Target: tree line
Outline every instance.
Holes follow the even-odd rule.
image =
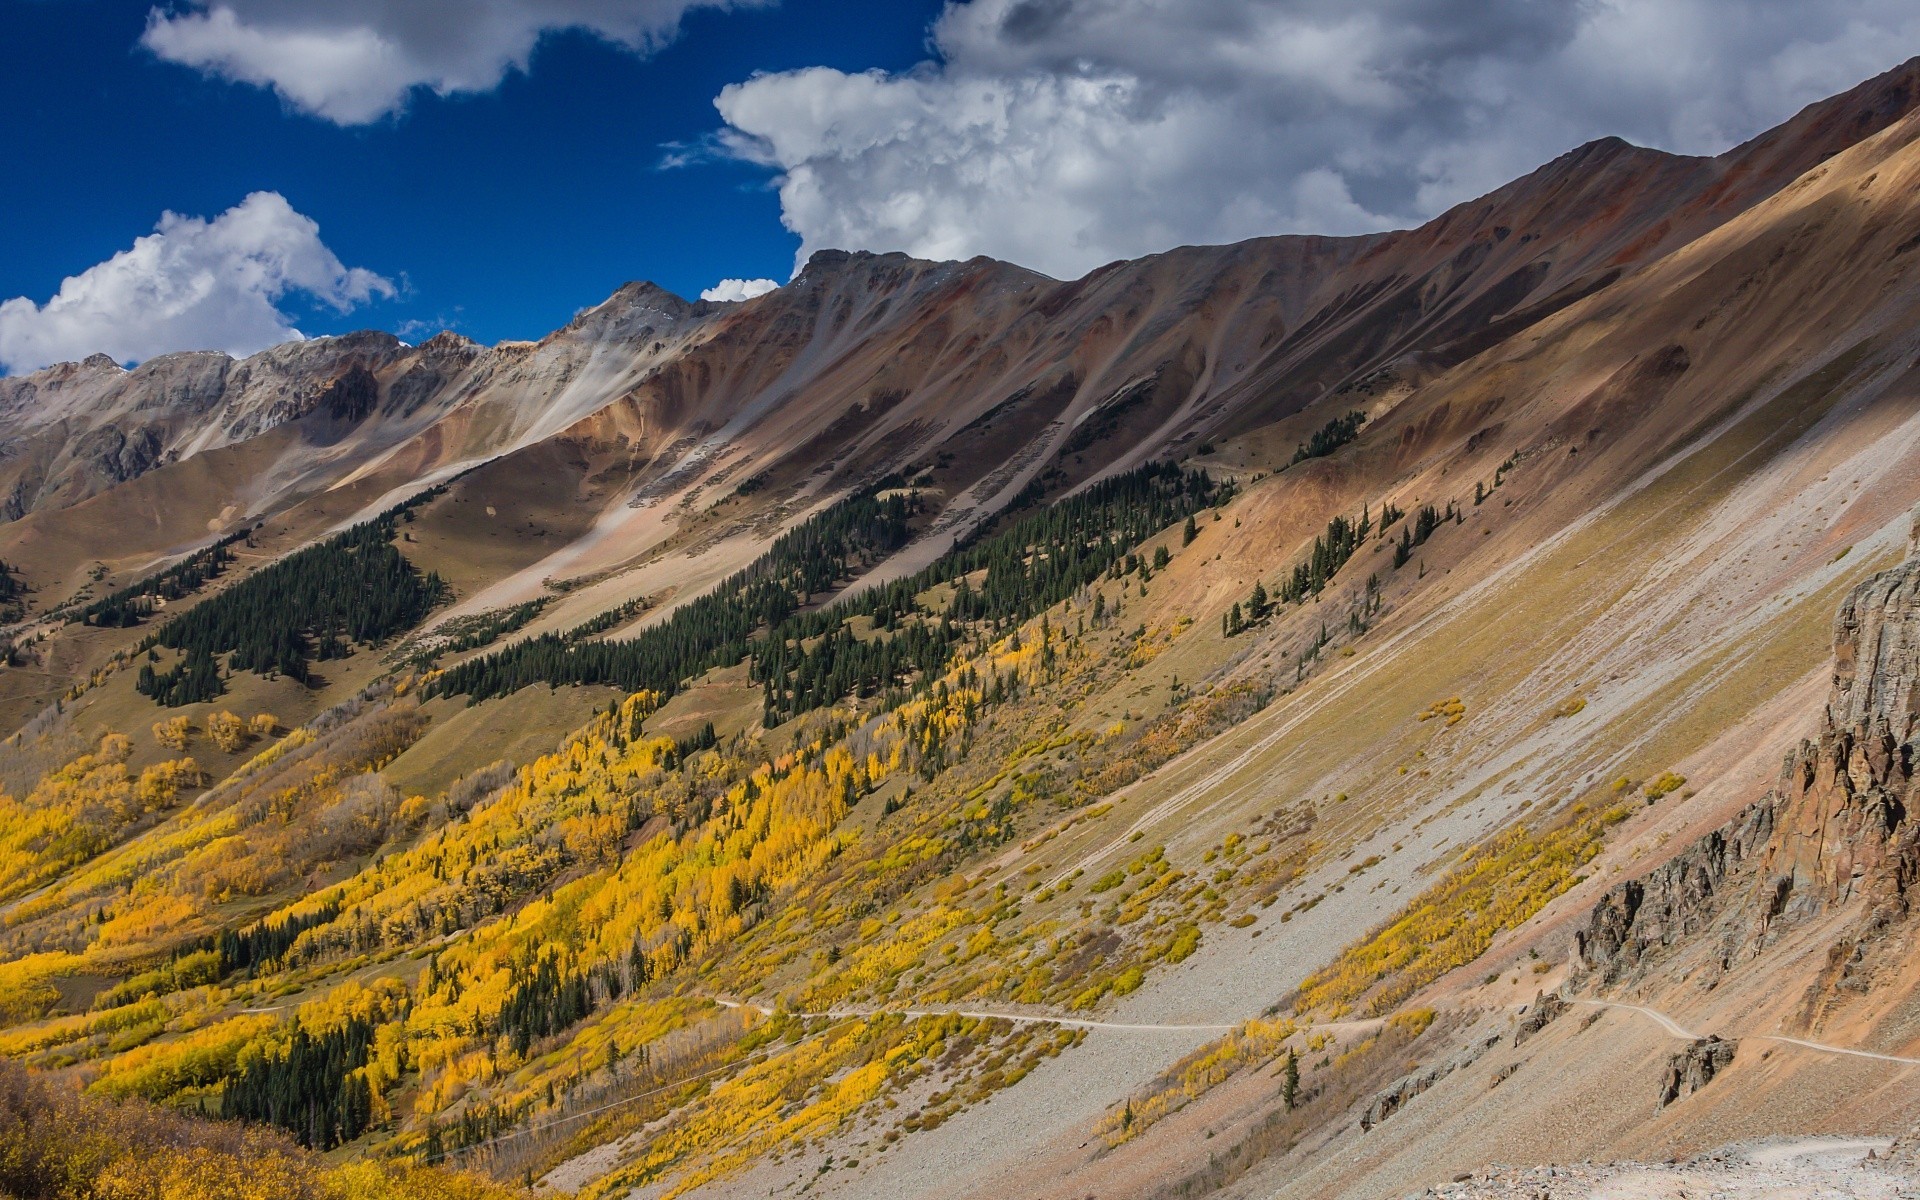
[[[1299,444],[1289,464],[1293,465],[1313,458],[1324,457],[1357,439],[1359,430],[1366,420],[1365,413],[1358,411],[1352,411],[1330,420],[1310,436],[1307,442]]]
[[[998,629],[1030,619],[1126,564],[1130,570],[1144,567],[1133,548],[1163,530],[1222,500],[1223,492],[1204,472],[1184,470],[1172,463],[1154,463],[1104,480],[1058,502],[978,532],[918,573],[778,624],[753,649],[752,677],[764,687],[769,724],[820,707],[849,694],[873,695],[944,666],[960,643],[984,627]],[[944,584],[953,588],[941,612],[923,612],[917,597]],[[866,616],[882,636],[863,641],[854,636],[849,621]],[[1039,499],[1031,489],[1011,506],[1015,512]],[[1155,561],[1163,567],[1168,559],[1163,546]],[[971,577],[985,571],[976,587]]]
[[[446,490],[443,484],[323,542],[286,555],[229,588],[164,623],[147,644],[181,651],[182,661],[161,672],[150,661],[140,669],[136,689],[168,707],[210,700],[226,691],[219,656],[227,655],[226,668],[308,681],[310,662],[345,658],[357,645],[375,645],[418,624],[448,593],[437,573],[422,574],[392,543],[400,520],[412,520],[412,509]]]
[[[68,621],[103,627],[132,627],[140,625],[163,602],[177,601],[197,593],[209,582],[221,576],[235,560],[229,547],[250,537],[259,526],[249,526],[226,536],[191,554],[179,562],[89,604],[70,615]]]
[[[810,599],[887,557],[912,538],[912,520],[922,509],[917,492],[880,496],[871,489],[819,512],[774,541],[765,553],[707,594],[678,609],[666,621],[619,641],[594,640],[592,635],[608,627],[595,620],[563,633],[544,634],[450,668],[432,684],[432,695],[464,695],[475,703],[537,684],[613,684],[630,693],[647,690],[671,695],[684,681],[716,666],[734,666],[747,655],[749,639],[759,630],[780,624]]]
[[[801,611],[814,596],[838,586],[906,544],[922,505],[917,493],[878,495],[878,486],[841,502],[782,536],[754,563],[658,625],[622,641],[590,641],[577,631],[541,636],[455,667],[435,681],[433,695],[466,695],[473,703],[535,684],[607,684],[668,695],[704,671],[753,659],[749,674],[764,690],[769,724],[852,695],[876,695],[944,664],[962,640],[980,631],[1026,620],[1102,577],[1148,537],[1221,500],[1225,493],[1203,473],[1157,462],[1102,481],[1067,499],[985,527],[915,574],[814,610]],[[954,585],[943,611],[927,614],[916,600],[924,591]],[[1016,498],[1009,512],[1033,508],[1041,494],[1031,487]],[[856,638],[850,621],[865,616],[881,636]]]

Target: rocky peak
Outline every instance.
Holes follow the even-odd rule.
[[[444,355],[472,357],[478,354],[481,349],[478,344],[458,333],[451,330],[442,330],[423,342],[419,348],[422,353],[428,355]]]
[[[572,335],[600,339],[645,338],[662,329],[670,327],[695,315],[698,306],[646,280],[625,283],[603,302],[579,313],[567,326],[544,339],[541,344]]]

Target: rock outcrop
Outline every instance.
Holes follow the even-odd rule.
[[[1377,1095],[1360,1118],[1360,1128],[1366,1133],[1393,1115],[1413,1099],[1453,1072],[1455,1064],[1451,1061],[1405,1075]]]
[[[1670,1056],[1660,1087],[1656,1108],[1663,1108],[1684,1096],[1689,1095],[1706,1086],[1735,1059],[1738,1042],[1710,1035],[1692,1041],[1685,1049]]]
[[[1488,1050],[1499,1043],[1500,1037],[1496,1034],[1473,1041],[1463,1050],[1442,1062],[1419,1068],[1404,1075],[1375,1096],[1359,1121],[1362,1132],[1368,1132],[1403,1108],[1411,1101],[1450,1075],[1473,1064]]]
[[[1860,584],[1844,599],[1835,622],[1833,683],[1819,732],[1788,755],[1775,790],[1653,871],[1613,887],[1593,909],[1575,939],[1579,964],[1607,984],[1631,977],[1661,950],[1720,926],[1720,967],[1767,944],[1783,926],[1857,901],[1864,907],[1857,934],[1836,947],[1820,987],[1830,989],[1856,983],[1867,954],[1862,941],[1909,914],[1915,881],[1920,878],[1920,823],[1910,818],[1917,803],[1914,773],[1916,717],[1920,715],[1920,539],[1915,539],[1907,561]]]
[[[1609,984],[1631,975],[1655,952],[1710,928],[1742,893],[1753,859],[1766,851],[1775,829],[1775,804],[1771,797],[1748,806],[1730,824],[1701,838],[1647,875],[1617,884],[1591,909],[1585,928],[1576,932],[1576,956],[1581,966]]]
[[[1843,602],[1836,622],[1833,684],[1822,729],[1788,758],[1777,794],[1780,834],[1764,862],[1775,915],[1793,919],[1858,899],[1866,900],[1872,925],[1882,925],[1909,912],[1908,896],[1920,867],[1920,843],[1913,820],[1915,718],[1920,706],[1920,557],[1863,582]]]
[[[1514,1031],[1511,1044],[1517,1048],[1543,1029],[1554,1020],[1565,1013],[1568,1007],[1567,1002],[1557,993],[1538,993],[1535,1002],[1521,1018]]]

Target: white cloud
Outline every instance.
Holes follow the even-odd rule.
[[[165,212],[153,233],[137,239],[131,247],[63,282],[57,294],[42,305],[22,296],[0,303],[0,366],[17,373],[102,352],[123,363],[177,350],[216,349],[240,356],[302,336],[278,304],[296,292],[342,312],[374,298],[394,296],[394,284],[369,270],[347,267],[320,240],[318,226],[275,192],[257,192],[211,220]]]
[[[775,290],[780,286],[775,280],[764,278],[749,279],[725,278],[700,293],[700,299],[705,301],[736,302],[748,300]]]
[[[1713,153],[1891,65],[1920,46],[1920,7],[1907,0],[978,0],[949,4],[933,30],[935,58],[901,74],[811,68],[752,77],[718,96],[724,151],[778,170],[784,223],[801,237],[800,262],[819,248],[898,250],[936,259],[989,254],[1070,278],[1104,262],[1192,242],[1219,242],[1281,232],[1349,233],[1417,223],[1590,139],[1611,134],[1681,152]]]
[[[404,109],[415,87],[425,87],[442,96],[492,90],[510,71],[526,69],[534,48],[547,32],[581,29],[635,54],[649,54],[674,38],[682,15],[695,8],[751,7],[770,0],[404,0],[202,0],[183,10],[152,8],[141,44],[158,56],[217,77],[271,88],[297,110],[345,125],[365,124]]]

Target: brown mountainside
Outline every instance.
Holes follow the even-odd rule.
[[[0,699],[0,1051],[62,1087],[274,1122],[337,1156],[438,1161],[587,1196],[1122,1197],[1409,1195],[1477,1171],[1459,1195],[1604,1195],[1630,1168],[1491,1178],[1489,1163],[1658,1162],[1772,1138],[1737,1168],[1809,1187],[1812,1170],[1858,1171],[1838,1193],[1904,1187],[1920,1082],[1912,894],[1920,869],[1913,768],[1920,626],[1920,59],[1710,160],[1597,141],[1413,231],[1180,248],[1062,283],[1005,263],[824,252],[780,290],[739,305],[693,304],[635,283],[536,344],[322,338],[249,358],[172,354],[126,371],[99,358],[0,383],[0,554],[22,585]],[[331,569],[393,552],[447,585],[378,639],[303,628],[312,661],[211,662],[219,694],[154,699],[191,652],[151,641],[322,535],[413,497],[387,544],[340,553]],[[1052,578],[1165,491],[1083,526],[1045,523],[1168,461],[1233,487],[1165,513],[1081,577]],[[65,618],[198,545],[257,524],[221,577],[116,621]],[[595,671],[639,645],[688,669],[654,694]],[[846,499],[901,506],[835,542]],[[763,557],[812,516],[804,564]],[[900,595],[877,586],[966,562]],[[806,576],[797,596],[743,590]]]

